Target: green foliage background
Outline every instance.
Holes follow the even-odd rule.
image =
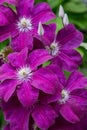
[[[80,47],[77,49],[81,54],[83,58],[83,62],[82,64],[79,68],[80,72],[81,70],[87,77],[87,2],[86,2],[87,0],[35,0],[35,3],[42,2],[48,2],[50,5],[55,14],[58,16],[58,11],[60,3],[64,8],[65,12],[67,13],[69,17],[69,21],[74,24],[75,24],[76,27],[82,32],[84,36],[84,40]],[[61,18],[60,20],[57,16],[57,18],[49,22],[55,22],[57,25],[57,29],[58,31],[61,27],[62,29],[62,25]],[[0,110],[0,130],[3,130],[2,126],[3,126],[5,122],[4,121],[3,114]],[[0,51],[10,42],[7,40],[1,43],[0,44]],[[69,74],[69,72],[65,72],[66,76],[70,75]],[[8,5],[12,8],[15,9],[13,5]]]

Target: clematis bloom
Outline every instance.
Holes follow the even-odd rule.
[[[37,35],[36,38],[37,38],[41,41],[39,42],[38,40],[38,44],[41,44],[43,48],[47,49],[50,55],[51,54],[53,56],[52,63],[54,64],[58,64],[58,66],[61,62],[61,67],[65,70],[72,71],[77,69],[82,62],[82,58],[81,56],[75,49],[79,47],[83,40],[83,36],[81,32],[77,30],[73,24],[69,24],[60,30],[57,34],[56,36],[55,32],[56,30],[56,26],[55,24],[51,24],[47,26],[45,25],[43,25],[44,31],[44,35],[40,38],[41,37]]]
[[[12,48],[16,51],[20,51],[21,50],[25,47],[29,47],[29,50],[32,50],[33,46],[33,37],[37,32],[37,30],[39,22],[44,23],[54,18],[55,18],[55,16],[50,7],[47,3],[44,2],[37,4],[34,6],[34,0],[26,0],[26,3],[25,0],[19,0],[18,4],[16,6],[16,13],[11,9],[10,8],[3,5],[0,5],[0,14],[1,12],[0,19],[0,42],[8,38],[13,38],[11,42],[11,44]]]
[[[41,90],[46,93],[52,94],[55,93],[57,85],[58,79],[56,75],[53,71],[48,68],[44,67],[40,67],[43,63],[51,59],[52,58],[48,53],[46,50],[39,49],[32,52],[31,52],[28,57],[28,49],[26,48],[20,52],[16,52],[12,53],[8,56],[8,60],[9,62],[2,65],[0,69],[0,82],[1,80],[0,89],[0,98],[7,102],[11,96],[12,96],[15,91],[16,90],[18,98],[23,105],[26,106],[30,106],[35,102],[37,101],[39,93],[39,90]]]

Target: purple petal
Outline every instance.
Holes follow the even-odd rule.
[[[24,105],[22,106],[29,107],[35,103],[37,101],[39,94],[38,90],[32,87],[28,82],[24,82],[21,86],[20,84],[20,88],[17,90],[17,94],[19,101]]]
[[[4,130],[10,130],[10,125],[9,124],[5,126],[7,127],[4,128]]]
[[[51,54],[50,56],[47,50],[43,49],[38,49],[30,53],[29,58],[29,62],[32,69],[36,69],[36,68],[44,63],[49,60],[52,59],[52,58]]]
[[[20,0],[18,4],[17,11],[20,16],[24,16],[28,15],[26,16],[30,15],[31,12],[33,7],[34,1],[35,0],[25,0],[27,1],[24,0]]]
[[[79,117],[81,117],[81,113],[84,112],[86,110],[87,106],[87,98],[79,97],[81,96],[76,95],[76,92],[75,94],[73,93],[70,97],[69,102],[68,100],[69,104],[74,112],[78,114]],[[84,91],[86,91],[85,89]],[[79,114],[80,112],[80,116]],[[78,93],[77,92],[77,94],[78,94]],[[82,111],[83,112],[81,112],[81,111]]]
[[[52,11],[50,6],[48,6],[50,5],[44,2],[43,2],[41,3],[40,3],[36,5],[35,6],[33,10],[33,20],[32,18],[33,23],[38,24],[39,22],[44,23],[56,17],[55,16],[55,15]]]
[[[69,105],[65,104],[67,105],[63,105],[60,110],[61,115],[68,121],[72,123],[75,123],[80,121],[79,117],[73,112]]]
[[[25,65],[28,53],[28,50],[29,49],[25,48],[20,52],[15,52],[8,55],[8,59],[12,66],[15,67],[20,67],[24,65]]]
[[[44,35],[42,37],[38,35],[38,37],[36,34],[37,39],[39,39],[44,45],[45,46],[50,46],[50,44],[54,41],[56,29],[56,24],[52,23],[53,24],[45,25],[46,24],[42,25],[44,29]]]
[[[55,93],[58,86],[58,79],[56,75],[55,76],[55,72],[54,74],[50,69],[45,67],[46,68],[42,68],[33,73],[32,79],[31,83],[34,87],[39,89],[46,93],[50,94],[54,94]]]
[[[61,51],[61,53],[59,55],[59,56],[62,61],[63,67],[65,70],[72,71],[78,69],[78,68],[82,62],[82,58],[80,54],[75,50],[65,50]]]
[[[14,92],[16,88],[16,87],[18,84],[19,83],[15,80],[8,80],[4,81],[4,82],[0,84],[0,98],[4,100],[6,102],[7,102]]]
[[[83,129],[82,129],[80,123],[73,124],[68,122],[65,120],[60,116],[61,117],[58,117],[55,124],[50,128],[47,130],[85,130]]]
[[[70,24],[68,25],[58,32],[57,36],[57,40],[62,49],[71,49],[79,47],[83,40],[83,36],[81,32],[76,29],[74,25]]]
[[[32,116],[36,124],[39,128],[44,130],[49,128],[50,126],[54,124],[55,118],[57,117],[55,111],[50,107],[52,106],[46,105],[47,106],[41,105],[37,105],[34,110],[32,114]]]
[[[18,35],[12,39],[11,44],[13,50],[16,51],[21,51],[23,48],[28,47],[29,50],[32,50],[33,46],[33,40],[32,36],[30,32],[20,32],[19,35]]]
[[[85,89],[85,88],[87,85],[87,78],[85,78],[83,74],[81,72],[77,71],[76,71],[72,73],[69,78],[67,82],[66,87],[68,91],[72,91],[78,89]]]
[[[7,63],[3,64],[0,68],[0,80],[1,82],[7,79],[14,79],[15,77],[15,72],[14,68],[13,68]]]
[[[1,27],[0,25],[0,42],[1,42],[11,37],[13,37],[17,35],[18,31],[17,31],[14,23],[12,24],[11,24]]]
[[[54,72],[57,76],[60,83],[62,83],[62,85],[65,85],[66,81],[66,79],[65,75],[62,70],[59,66],[55,64],[52,64],[46,67],[47,68],[48,68]]]
[[[10,130],[29,130],[28,126],[29,120],[30,111],[27,109],[22,107],[20,103],[18,101],[16,97],[14,97],[7,102],[8,103],[3,103],[3,109],[6,121],[10,123]]]
[[[0,26],[3,26],[9,24],[15,20],[16,16],[15,12],[12,11],[14,10],[12,10],[8,7],[1,5],[0,8]]]
[[[38,38],[34,38],[33,41],[33,48],[34,50],[39,49],[44,49],[44,46],[41,40],[38,40],[40,39],[36,36]]]
[[[45,46],[48,45],[48,46],[54,41],[56,29],[56,24],[52,24],[54,23],[47,25],[43,25],[44,30],[44,34],[43,38]]]

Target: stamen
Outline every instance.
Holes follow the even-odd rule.
[[[61,92],[61,96],[62,98],[58,101],[62,104],[64,104],[68,101],[69,97],[69,92],[68,91],[63,89]]]
[[[25,66],[21,67],[17,70],[17,78],[20,82],[29,81],[30,81],[30,80],[32,76],[32,72],[30,68],[31,67]]]
[[[59,47],[58,43],[54,42],[49,46],[51,47],[46,46],[46,48],[52,56],[57,56],[57,54],[58,54],[60,50],[60,45]]]
[[[24,17],[20,19],[17,24],[17,28],[18,28],[20,32],[26,32],[32,30],[32,23],[30,18],[26,18]]]

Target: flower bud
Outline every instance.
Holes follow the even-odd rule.
[[[44,35],[44,29],[41,22],[39,22],[38,29],[38,33],[40,36]]]
[[[66,14],[64,14],[63,21],[63,23],[65,26],[69,24],[69,22],[68,15]]]
[[[61,4],[59,8],[59,14],[57,15],[61,18],[65,17],[64,16],[64,10]]]

